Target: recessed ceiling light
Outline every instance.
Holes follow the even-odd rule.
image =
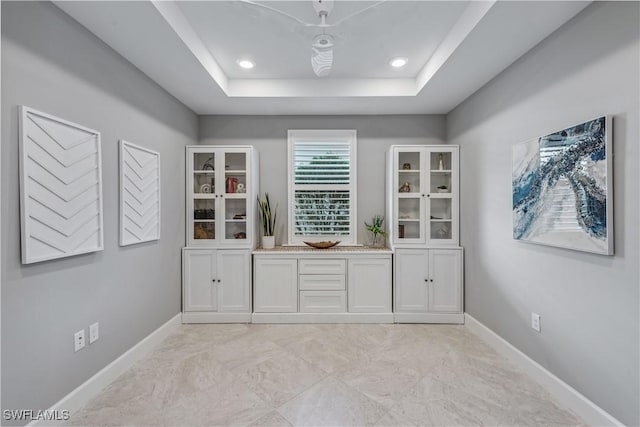
[[[408,59],[405,57],[395,57],[397,58],[393,58],[390,62],[390,65],[395,68],[400,68],[404,66],[408,63]]]
[[[236,61],[239,66],[244,69],[251,69],[255,67],[255,63],[247,59],[240,59]]]

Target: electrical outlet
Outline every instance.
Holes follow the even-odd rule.
[[[90,325],[89,328],[89,344],[93,343],[99,339],[99,323],[97,322],[95,323]]]
[[[74,352],[76,352],[84,348],[85,344],[85,330],[83,329],[74,334]]]
[[[538,332],[541,332],[540,321],[540,315],[534,312],[532,312],[531,315],[531,328]]]

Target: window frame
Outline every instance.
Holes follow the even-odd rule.
[[[288,196],[288,245],[295,246],[303,245],[305,241],[315,242],[329,240],[340,240],[342,246],[357,246],[357,161],[357,129],[349,129],[316,130],[308,129],[290,129],[288,132],[287,153],[288,151],[287,166]],[[350,175],[348,184],[350,197],[350,214],[349,235],[295,236],[295,192],[297,188],[294,175],[295,171],[294,163],[295,155],[294,151],[295,143],[302,142],[344,142],[350,144]]]

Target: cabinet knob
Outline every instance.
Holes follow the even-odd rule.
[[[212,282],[215,283],[216,281],[216,279],[212,279]]]
[[[427,194],[427,197],[430,197],[430,194]]]
[[[430,279],[430,282],[433,282],[433,279]]]
[[[219,283],[222,281],[219,279],[217,279],[217,282]]]
[[[424,279],[425,282],[428,282],[430,280],[428,279]]]

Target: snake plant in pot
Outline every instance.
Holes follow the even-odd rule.
[[[263,228],[262,247],[266,249],[275,248],[275,235],[274,237],[277,215],[277,211],[278,205],[276,205],[275,209],[272,211],[268,193],[265,193],[264,201],[258,195],[258,203],[261,215],[260,215]]]

